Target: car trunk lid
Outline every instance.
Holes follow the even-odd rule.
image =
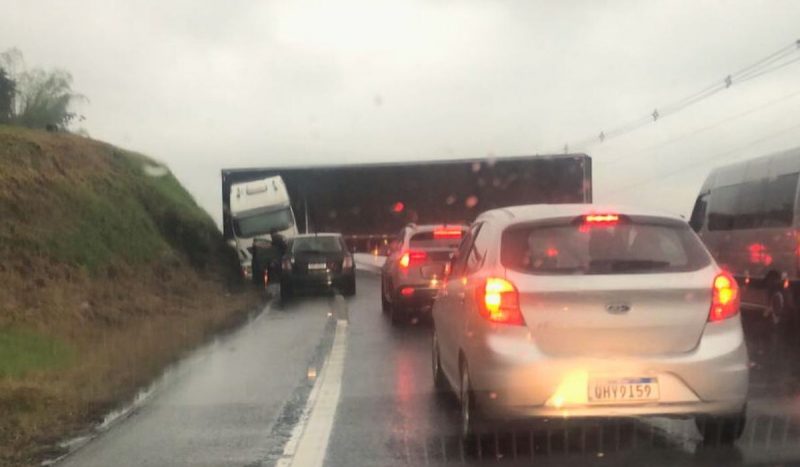
[[[664,274],[572,276],[533,276],[511,272],[507,276],[518,288],[522,314],[538,347],[547,354],[607,356],[668,354],[689,352],[696,347],[708,318],[711,301],[711,285],[715,275],[711,267],[697,272]]]

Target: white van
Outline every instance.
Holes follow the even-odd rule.
[[[798,196],[798,175],[800,171],[800,147],[790,150],[718,168],[708,176],[695,203],[690,223],[720,265],[728,270],[745,286],[757,286],[766,290],[769,308],[775,321],[791,317],[800,301],[800,237],[798,230],[800,223]]]
[[[230,191],[230,216],[235,245],[245,278],[253,278],[253,273],[260,278],[264,273],[260,271],[253,271],[252,266],[254,242],[262,241],[266,244],[271,242],[271,232],[277,229],[285,239],[293,238],[298,232],[287,189],[281,177],[275,176],[259,180],[241,183],[232,185]]]

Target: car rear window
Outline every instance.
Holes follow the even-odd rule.
[[[454,231],[449,231],[445,234],[436,234],[434,231],[420,232],[413,234],[409,240],[410,248],[424,249],[429,248],[447,248],[454,249],[458,247],[464,232],[460,230],[452,230]]]
[[[622,274],[695,271],[710,264],[710,257],[700,241],[686,224],[627,220],[614,225],[591,226],[569,221],[553,225],[532,224],[512,226],[503,233],[501,247],[501,262],[507,268],[533,274]]]
[[[302,237],[294,239],[293,244],[292,251],[296,253],[300,252],[307,253],[334,253],[342,251],[342,244],[339,237],[327,236],[321,236],[319,237]]]

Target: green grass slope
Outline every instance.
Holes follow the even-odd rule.
[[[82,137],[0,126],[0,414],[0,465],[34,463],[55,453],[50,451],[58,439],[81,430],[147,383],[168,363],[213,332],[235,321],[242,311],[255,306],[259,297],[239,284],[236,259],[212,221],[164,166],[145,156]]]

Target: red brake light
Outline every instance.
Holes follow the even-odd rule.
[[[481,315],[488,320],[495,323],[518,325],[525,325],[524,320],[522,316],[519,304],[519,295],[517,290],[511,282],[501,278],[495,278],[489,277],[482,286],[477,288],[477,296],[478,308]]]
[[[401,295],[405,297],[409,297],[413,295],[415,291],[414,292],[414,288],[410,287],[405,287],[400,290]]]
[[[460,239],[462,236],[462,229],[455,229],[441,228],[437,229],[433,232],[434,239]]]
[[[427,253],[424,251],[408,251],[401,256],[399,260],[399,265],[403,268],[407,268],[412,262],[416,262],[423,261],[427,259]]]
[[[717,275],[714,279],[712,287],[712,302],[708,320],[712,322],[719,321],[735,316],[739,310],[740,299],[738,286],[734,278],[726,272]]]
[[[619,215],[615,214],[590,214],[585,216],[584,217],[584,223],[588,224],[601,225],[616,225],[619,221]]]

